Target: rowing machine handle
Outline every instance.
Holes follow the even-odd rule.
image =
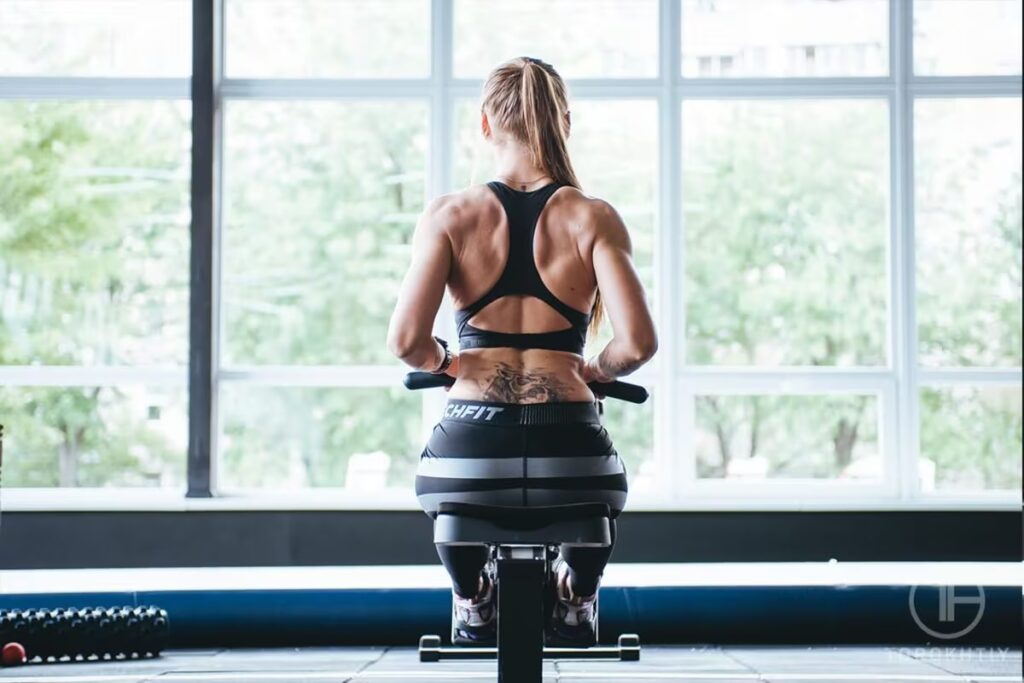
[[[598,382],[592,382],[587,385],[597,394],[633,403],[640,404],[645,403],[649,396],[647,390],[641,386],[616,380],[608,383]],[[411,390],[416,390],[452,386],[456,378],[446,374],[435,374],[427,372],[410,372],[405,375],[403,382],[404,386]]]

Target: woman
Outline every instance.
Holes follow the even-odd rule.
[[[442,422],[437,425],[420,459],[415,491],[424,510],[433,518],[441,501],[523,506],[589,502],[607,502],[612,512],[612,537],[627,494],[625,469],[602,425],[590,381],[606,382],[634,371],[653,356],[658,344],[642,286],[631,262],[631,242],[621,218],[608,203],[582,193],[567,151],[570,118],[564,82],[550,64],[531,58],[517,58],[496,68],[485,82],[480,120],[482,135],[496,149],[496,181],[438,198],[428,205],[414,232],[412,264],[404,280],[388,333],[388,348],[411,367],[455,376]],[[595,593],[613,548],[564,548],[554,566],[555,607],[549,623],[549,639],[586,645],[594,642]],[[438,547],[438,552],[453,581],[456,642],[480,643],[495,638],[493,572],[484,547]],[[432,336],[432,327],[446,287],[455,304],[460,353],[452,355],[444,341]],[[600,353],[585,362],[582,355],[588,331],[594,331],[607,313],[615,336]]]

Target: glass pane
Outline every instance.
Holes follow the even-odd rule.
[[[0,365],[186,364],[187,360],[190,136],[189,104],[176,102],[0,102],[0,283]]]
[[[3,485],[7,487],[101,487],[106,486],[180,488],[185,486],[186,456],[188,433],[186,391],[182,388],[150,387],[128,385],[117,387],[38,388],[34,387],[0,387],[0,413],[3,417],[4,433]]]
[[[378,388],[342,389],[257,387],[227,384],[223,386],[221,396],[223,430],[219,447],[221,480],[225,488],[242,489],[252,488],[297,489],[312,487],[342,487],[363,494],[387,488],[412,489],[419,457],[424,444],[421,415],[422,396],[399,387],[391,389]]]
[[[288,77],[298,78],[425,77],[429,75],[430,5],[428,0],[249,0],[226,0],[226,45],[225,70],[229,77],[255,78]]]
[[[411,233],[423,206],[426,151],[426,107],[420,102],[232,102],[227,104],[225,140],[225,221],[223,276],[223,302],[226,324],[226,358],[229,363],[312,364],[394,363],[383,342],[403,272],[408,267]]]
[[[683,205],[686,245],[687,362],[694,364],[863,366],[885,364],[887,273],[886,261],[889,207],[888,112],[883,101],[802,100],[798,101],[688,101],[683,105]]]
[[[1022,165],[1021,99],[941,99],[915,101],[915,190],[919,343],[922,364],[933,366],[1020,366],[1022,362],[1021,312],[1022,262]]]
[[[915,0],[913,10],[914,66],[917,75],[976,75],[1021,74],[1022,0]]]
[[[1022,484],[1022,398],[1020,386],[978,388],[952,387],[924,389],[921,393],[921,438],[919,466],[922,491],[990,490],[995,489],[1020,491]]]
[[[885,76],[888,72],[888,4],[886,0],[714,0],[682,0],[682,67],[684,78],[861,76]]]
[[[878,421],[878,401],[875,396],[824,395],[819,396],[696,396],[696,425],[695,444],[698,477],[710,479],[751,480],[780,479],[881,480],[883,471]]]
[[[111,76],[186,77],[191,74],[191,0],[9,0],[3,0],[0,4],[0,75],[13,76],[48,75],[73,76]]]
[[[655,224],[657,201],[658,146],[657,103],[645,100],[598,100],[582,99],[572,102],[572,130],[569,141],[570,155],[585,192],[608,201],[616,208],[629,228],[634,250],[634,261],[653,305]],[[490,181],[494,165],[493,149],[480,135],[478,102],[463,101],[456,106],[457,140],[454,168],[457,187]],[[588,354],[599,350],[611,337],[610,325],[604,323],[601,336],[593,342]]]
[[[604,409],[603,422],[617,451],[624,463],[627,473],[630,500],[635,501],[641,496],[653,493],[661,487],[659,479],[665,474],[658,472],[653,450],[653,421],[655,396],[652,390],[651,396],[645,404],[637,405],[611,399],[604,401]]]
[[[456,76],[483,78],[500,63],[518,56],[537,57],[550,63],[566,78],[656,77],[658,70],[658,8],[656,0],[520,0],[516,2],[499,3],[476,0],[455,0],[453,61]]]

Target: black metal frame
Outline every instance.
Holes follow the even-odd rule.
[[[545,577],[545,564],[543,558],[517,559],[499,557],[497,564],[498,584],[506,588],[498,594],[499,607],[497,659],[499,683],[540,682],[542,678],[544,651],[543,633],[544,627],[542,607],[544,601],[543,588]]]
[[[623,662],[639,662],[641,650],[639,637],[635,634],[620,634],[615,645],[595,645],[587,647],[544,646],[544,617],[551,609],[545,589],[550,559],[558,554],[557,546],[531,545],[514,547],[497,544],[498,617],[496,646],[443,646],[440,637],[435,635],[421,635],[418,651],[421,663],[457,660],[497,660],[498,683],[542,683],[544,660],[615,660]],[[521,557],[512,557],[513,550],[518,550]]]
[[[189,433],[187,463],[187,497],[211,497],[213,493],[213,462],[212,447],[214,404],[213,388],[215,319],[213,305],[215,266],[214,236],[218,202],[218,181],[216,153],[220,125],[216,94],[220,74],[219,11],[220,0],[192,0],[192,37],[193,65],[191,87],[191,103],[192,119],[190,289],[189,374]]]
[[[423,635],[419,642],[419,656],[421,663],[457,659],[497,659],[498,683],[542,683],[544,659],[604,659],[636,662],[640,657],[639,635],[621,633],[616,646],[601,646],[598,629],[599,611],[595,619],[595,645],[565,643],[555,646],[561,639],[555,636],[551,647],[545,647],[545,615],[550,614],[553,599],[548,582],[553,563],[563,542],[578,546],[607,547],[613,542],[608,505],[571,504],[548,509],[546,519],[512,525],[508,523],[509,508],[442,502],[435,521],[433,538],[435,545],[485,545],[494,555],[497,573],[496,582],[498,600],[496,645],[492,647],[475,645],[468,647],[458,641],[453,623],[451,647],[443,647],[439,635]]]

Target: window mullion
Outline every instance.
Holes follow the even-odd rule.
[[[905,500],[918,496],[919,485],[917,471],[919,421],[918,416],[917,346],[915,272],[913,149],[913,102],[910,92],[913,66],[912,47],[912,2],[893,2],[890,9],[891,63],[896,86],[891,104],[891,188],[892,205],[890,259],[891,279],[890,324],[892,364],[897,378],[896,405],[897,453],[900,497]]]
[[[681,386],[677,377],[682,353],[685,307],[682,273],[685,261],[681,228],[681,204],[679,194],[681,183],[681,103],[679,91],[680,27],[680,4],[678,0],[659,0],[659,160],[657,242],[658,247],[655,253],[655,316],[659,334],[659,352],[656,357],[657,389],[654,399],[654,454],[658,478],[670,490],[658,492],[672,501],[680,500],[693,475],[693,458],[692,447],[693,421],[687,417],[691,411],[683,410],[687,400],[681,393]]]
[[[455,109],[450,86],[452,78],[453,5],[452,0],[431,0],[431,50],[428,178],[426,185],[426,202],[453,190],[453,164],[454,130],[453,117]],[[441,414],[446,397],[443,392],[424,392],[422,403],[422,423],[424,435],[429,435],[431,426]],[[451,341],[455,335],[452,303],[446,292],[434,322],[434,333]]]
[[[215,404],[214,367],[215,362],[214,343],[216,318],[214,313],[215,239],[216,221],[220,202],[216,152],[219,135],[219,109],[216,100],[220,71],[219,32],[222,4],[194,0],[192,23],[192,127],[190,275],[189,402],[189,433],[187,463],[187,497],[211,497],[213,493],[214,408]]]
[[[77,99],[100,100],[146,100],[187,99],[190,95],[190,81],[186,78],[40,76],[0,76],[0,100],[73,100]]]

